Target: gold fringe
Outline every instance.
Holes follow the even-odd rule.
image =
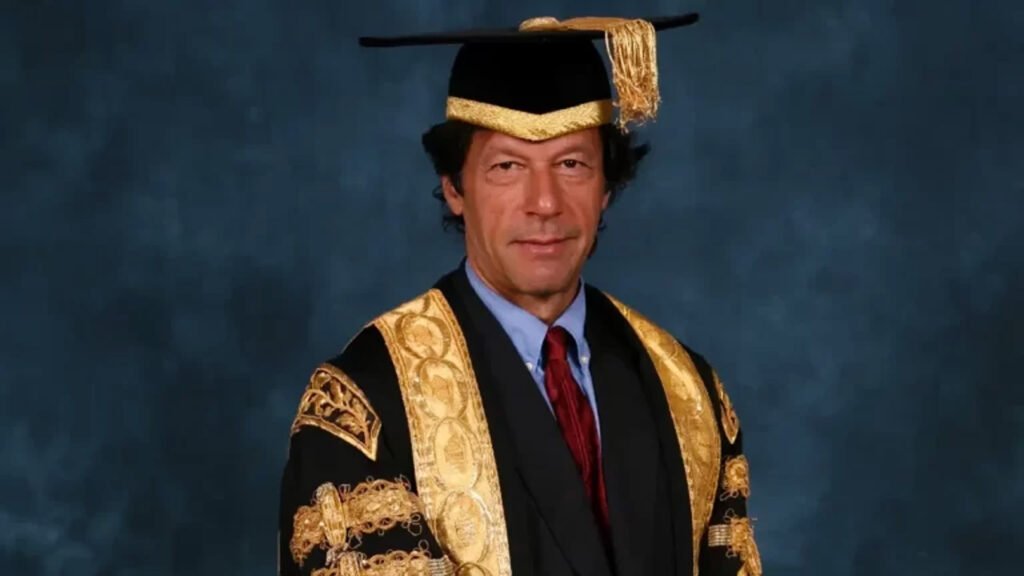
[[[613,80],[618,96],[619,116],[616,123],[621,130],[626,131],[628,122],[640,124],[655,118],[660,102],[657,67],[655,29],[651,23],[641,19],[628,19],[609,17],[580,17],[560,21],[551,17],[530,18],[520,24],[519,30],[526,31],[576,30],[600,31],[605,33],[605,44],[612,67]]]

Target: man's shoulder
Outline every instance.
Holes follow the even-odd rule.
[[[588,291],[588,307],[596,308],[600,314],[606,314],[610,312],[624,320],[637,334],[645,344],[677,345],[685,350],[687,354],[700,363],[707,364],[706,359],[685,343],[668,329],[664,327],[640,309],[624,302],[614,295],[595,286],[587,285]]]
[[[596,306],[605,308],[605,314],[613,310],[615,315],[621,317],[632,330],[643,345],[649,352],[658,351],[666,357],[691,361],[709,391],[714,390],[714,381],[717,377],[712,366],[704,356],[639,309],[625,303],[612,294],[592,286],[588,306],[593,302]]]
[[[382,319],[395,316],[424,298],[426,293],[391,307],[357,330],[339,352],[327,358],[313,368],[300,400],[291,430],[293,436],[300,433],[320,435],[325,433],[354,447],[372,460],[376,458],[382,430],[385,437],[393,433],[402,434],[400,423],[404,421],[404,406],[390,349],[382,329]]]
[[[371,460],[376,460],[382,424],[381,408],[387,405],[387,371],[389,367],[382,341],[370,325],[357,333],[340,353],[322,362],[313,368],[299,402],[291,427],[291,435],[326,434],[354,447]]]
[[[587,285],[588,291],[587,305],[599,316],[613,316],[622,319],[636,334],[646,346],[681,346],[691,355],[695,353],[670,331],[662,326],[638,308],[626,303],[610,293],[592,285]]]
[[[390,436],[401,438],[406,436],[404,403],[397,368],[438,347],[444,348],[452,335],[441,332],[453,330],[454,317],[442,292],[436,285],[384,311],[362,326],[340,351],[314,368],[300,402],[291,434],[317,429],[316,435],[325,432],[355,447],[372,459],[376,456],[378,437],[383,429],[385,440]]]
[[[395,319],[408,314],[422,312],[433,303],[437,301],[439,291],[435,288],[430,288],[396,303],[375,315],[354,334],[338,353],[324,362],[350,373],[356,372],[373,377],[379,371],[393,368],[386,337],[382,331],[389,322],[393,323]]]
[[[720,415],[723,432],[732,444],[735,440],[739,430],[739,423],[731,401],[716,370],[706,357],[665,329],[636,309],[624,303],[608,293],[595,289],[595,301],[605,302],[619,314],[631,328],[644,347],[655,361],[679,362],[683,367],[692,366],[704,386],[715,412]]]

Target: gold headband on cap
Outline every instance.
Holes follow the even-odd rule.
[[[655,29],[651,23],[641,19],[629,19],[609,17],[579,17],[560,21],[552,17],[540,17],[526,20],[518,27],[522,31],[584,30],[604,32],[607,53],[612,65],[613,82],[618,96],[616,105],[619,109],[617,124],[620,129],[625,130],[629,122],[641,124],[655,118],[660,101],[656,55]]]
[[[460,120],[479,126],[531,141],[542,141],[580,130],[596,127],[610,123],[613,116],[611,102],[607,99],[588,102],[568,108],[540,114],[529,113],[487,103],[455,97],[447,98],[446,118]]]

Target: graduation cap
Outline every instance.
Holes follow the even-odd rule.
[[[450,72],[446,117],[533,141],[539,141],[612,122],[615,107],[618,111],[617,126],[625,131],[630,123],[640,124],[655,117],[660,101],[656,55],[655,31],[691,25],[699,19],[695,12],[686,15],[648,19],[630,19],[603,17],[583,17],[559,21],[549,17],[528,19],[517,28],[467,31],[390,37],[360,37],[361,46],[378,48],[452,44],[461,45]],[[612,68],[612,78],[617,97],[614,101],[605,64],[593,41],[603,38]]]

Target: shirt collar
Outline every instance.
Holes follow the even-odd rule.
[[[464,267],[471,286],[509,336],[518,353],[531,370],[540,365],[542,349],[548,326],[540,319],[509,301],[485,284],[467,260]],[[578,367],[582,358],[589,358],[589,351],[583,336],[586,314],[586,303],[584,285],[581,278],[576,297],[553,325],[563,327],[572,337],[576,346],[571,348],[570,353]]]

